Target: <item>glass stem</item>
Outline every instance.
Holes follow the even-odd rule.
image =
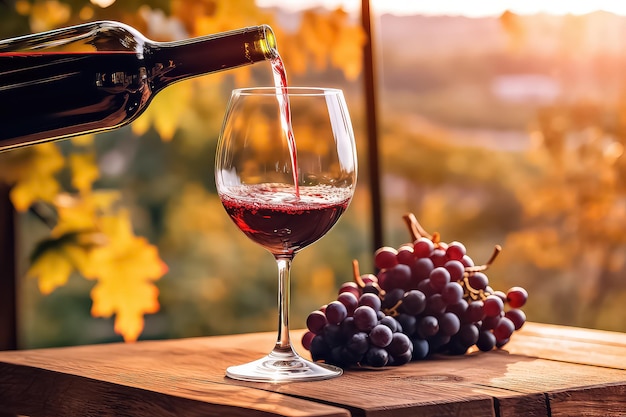
[[[290,269],[293,256],[288,257],[276,257],[278,269],[278,336],[274,351],[283,353],[294,352],[290,341],[289,328],[290,289]]]

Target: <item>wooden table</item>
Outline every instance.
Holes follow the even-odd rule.
[[[433,416],[503,417],[512,416],[626,416],[626,334],[531,323],[527,323],[522,330],[516,333],[504,350],[453,357],[447,356],[379,370],[349,370],[341,377],[325,381],[276,384],[238,382],[224,377],[225,367],[257,358],[268,352],[274,342],[274,333],[265,333],[175,340],[0,352],[0,416],[14,415],[67,417],[76,416],[186,416],[328,416],[370,416],[374,417]],[[302,332],[295,331],[292,338],[298,339]]]

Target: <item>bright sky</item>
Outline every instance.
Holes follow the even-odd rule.
[[[370,0],[371,10],[375,13],[416,14],[443,14],[475,16],[498,15],[507,9],[520,14],[530,14],[540,12],[545,12],[557,14],[583,14],[597,10],[603,10],[626,16],[626,0]],[[352,11],[360,10],[361,0],[255,0],[260,7],[279,6],[288,9],[304,9],[317,6],[321,6],[333,9],[341,5],[345,10]]]

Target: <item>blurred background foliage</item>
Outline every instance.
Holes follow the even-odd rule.
[[[626,299],[626,235],[623,230],[626,218],[625,162],[626,106],[622,69],[625,57],[620,41],[607,42],[608,34],[625,30],[624,18],[601,12],[583,16],[519,16],[508,12],[493,18],[385,15],[376,17],[380,98],[380,138],[385,245],[398,246],[410,238],[401,216],[412,211],[429,232],[439,231],[444,241],[462,240],[477,263],[486,261],[496,243],[505,249],[488,273],[495,290],[520,284],[529,290],[528,320],[626,331],[622,306]],[[276,266],[270,255],[247,240],[231,223],[216,196],[212,173],[215,146],[227,98],[233,86],[272,84],[270,65],[260,64],[176,84],[157,95],[146,114],[128,128],[0,154],[0,179],[12,185],[11,198],[18,213],[19,301],[20,347],[57,346],[122,340],[182,337],[268,330],[276,328]],[[93,20],[113,19],[132,25],[153,40],[173,40],[266,23],[273,26],[291,85],[328,85],[345,90],[356,133],[361,169],[357,194],[347,213],[327,236],[297,256],[293,267],[292,326],[301,328],[309,311],[334,299],[338,285],[351,278],[351,259],[358,259],[362,272],[373,272],[361,60],[362,33],[356,18],[340,10],[303,10],[297,13],[257,7],[253,0],[154,0],[150,1],[8,0],[0,1],[0,39]],[[86,257],[103,242],[75,238],[81,221],[110,226],[112,250],[95,258]],[[124,305],[135,305],[129,323],[114,323]],[[51,248],[66,264],[36,263]],[[115,282],[108,289],[141,287],[131,292],[97,291],[103,282]],[[118,265],[120,251],[133,256]],[[62,277],[50,272],[67,271]]]

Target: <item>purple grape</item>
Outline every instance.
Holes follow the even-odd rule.
[[[385,316],[384,318],[380,320],[379,324],[384,325],[390,328],[391,331],[394,332],[401,331],[401,327],[399,325],[398,321],[393,317],[389,316]]]
[[[402,333],[393,333],[392,340],[386,348],[389,354],[395,357],[403,354],[412,348],[411,342],[409,338],[406,334]]]
[[[404,313],[401,313],[396,319],[400,326],[402,330],[402,332],[411,337],[416,331],[417,327],[417,318],[416,316]]]
[[[432,271],[429,277],[431,286],[435,291],[440,292],[446,284],[450,283],[450,274],[446,268],[442,267],[435,267]]]
[[[431,272],[434,268],[434,264],[430,258],[418,258],[410,265],[411,269],[411,281],[414,286],[421,281],[428,278]]]
[[[428,297],[436,293],[436,292],[432,287],[430,284],[430,279],[427,278],[419,282],[418,286],[417,284],[417,289],[423,293],[424,293],[426,297]]]
[[[328,344],[323,336],[318,334],[311,341],[310,350],[311,356],[314,361],[323,360],[329,358],[331,351]]]
[[[484,273],[480,272],[473,272],[468,277],[468,282],[470,286],[474,289],[479,290],[485,290],[489,283],[488,277]]]
[[[476,345],[478,349],[484,352],[491,351],[495,347],[496,343],[496,339],[492,332],[488,331],[480,331],[478,339]]]
[[[311,343],[314,337],[316,337],[315,333],[314,333],[310,331],[306,331],[302,337],[301,341],[302,345],[305,349],[310,351],[311,345]]]
[[[348,317],[352,315],[354,311],[358,306],[359,299],[351,292],[345,292],[338,295],[337,300],[343,304],[346,308]]]
[[[337,325],[341,323],[348,315],[347,310],[345,305],[339,301],[333,301],[327,305],[325,313],[328,323]]]
[[[418,324],[417,330],[421,337],[425,339],[429,338],[429,337],[433,336],[439,332],[439,323],[436,317],[432,316],[425,316],[421,318]]]
[[[464,318],[463,316],[463,321],[467,323],[476,323],[484,319],[485,315],[484,310],[484,302],[481,300],[477,300],[469,303]]]
[[[479,335],[479,331],[477,326],[473,324],[463,324],[456,335],[456,339],[457,338],[461,344],[468,348],[473,345],[477,343]]]
[[[345,340],[349,339],[354,334],[358,332],[359,331],[356,327],[354,323],[354,318],[350,316],[349,316],[341,322],[339,326],[340,326],[342,337]]]
[[[387,351],[383,348],[378,347],[374,346],[371,346],[365,355],[365,360],[368,365],[375,367],[383,367],[388,364],[389,359],[389,355]]]
[[[517,308],[512,308],[505,313],[505,317],[509,319],[513,322],[515,326],[515,330],[519,330],[524,324],[526,321],[526,317],[525,313],[521,310]]]
[[[331,324],[327,324],[324,328],[322,333],[326,342],[331,349],[342,344],[342,331],[339,325]]]
[[[462,299],[457,303],[455,304],[449,304],[446,308],[446,312],[450,312],[456,314],[459,318],[464,319],[465,316],[468,308],[468,303],[466,300]]]
[[[459,318],[455,314],[451,313],[444,313],[439,319],[439,328],[441,333],[445,335],[452,336],[456,334],[459,330],[461,324]]]
[[[393,333],[390,328],[382,324],[378,324],[370,331],[369,335],[369,339],[372,344],[376,346],[384,348],[388,346],[391,342],[393,337]]]
[[[498,324],[501,318],[500,314],[499,316],[494,316],[486,317],[482,320],[481,329],[488,330],[493,330]]]
[[[423,312],[426,307],[426,297],[422,291],[416,290],[410,290],[405,293],[402,299],[402,310],[406,313],[410,315],[417,315]]]
[[[375,310],[369,306],[359,306],[354,312],[353,316],[355,325],[358,330],[368,332],[372,329],[377,325],[378,321],[377,315]]]
[[[363,354],[356,353],[344,346],[340,346],[332,349],[332,363],[338,366],[344,367],[348,367],[356,364],[362,360]]]
[[[358,302],[358,306],[368,306],[375,310],[375,311],[379,311],[381,308],[381,299],[376,295],[372,293],[365,293],[359,298]]]
[[[307,318],[306,323],[308,330],[315,334],[320,334],[328,322],[324,313],[318,310],[317,310],[310,313]]]
[[[413,338],[411,340],[413,347],[412,360],[422,360],[428,356],[429,350],[429,345],[426,339],[418,338]]]
[[[504,304],[502,300],[499,296],[495,295],[489,295],[484,301],[484,312],[487,317],[493,317],[498,316],[502,313],[504,308]]]
[[[410,287],[411,279],[411,269],[408,265],[402,264],[398,264],[393,267],[386,270],[386,276],[381,288],[387,291],[396,288],[400,288],[405,290]]]
[[[367,333],[363,332],[358,332],[351,336],[351,338],[346,342],[346,347],[350,350],[361,355],[365,354],[370,346],[368,337]]]
[[[495,337],[497,342],[501,342],[509,339],[515,330],[515,326],[513,322],[509,319],[503,316],[499,321],[493,331]]]
[[[450,281],[461,281],[464,275],[465,269],[464,265],[458,260],[451,260],[444,263],[444,267],[450,274]]]
[[[442,294],[434,294],[427,298],[426,305],[424,312],[429,315],[439,316],[445,312],[447,306],[441,295]]]
[[[389,309],[395,306],[403,297],[405,293],[404,289],[397,288],[391,290],[386,293],[382,301],[381,308],[384,309]]]
[[[446,304],[451,305],[456,304],[463,300],[463,295],[464,291],[462,286],[456,282],[450,282],[445,285],[441,291],[441,295]]]
[[[401,354],[391,356],[390,365],[395,366],[400,366],[405,364],[411,361],[413,355],[412,350],[413,349],[407,349],[406,351]]]
[[[475,266],[475,264],[472,258],[467,255],[465,255],[461,260],[462,264],[466,267],[471,267]]]

